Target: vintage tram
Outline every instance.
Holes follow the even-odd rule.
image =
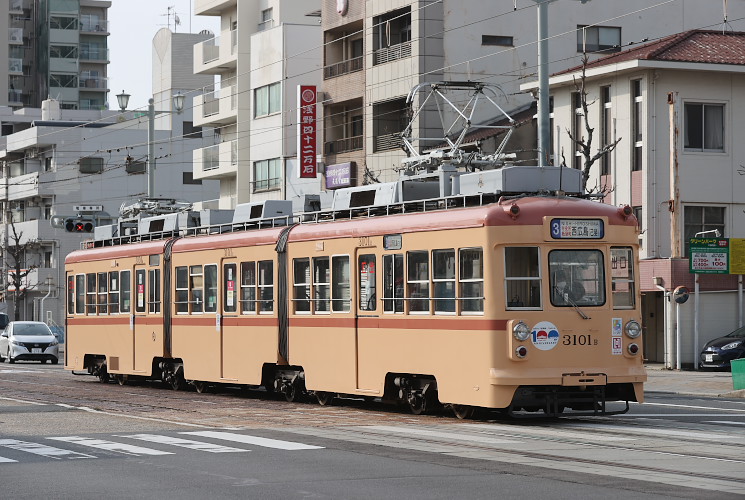
[[[122,223],[66,258],[67,297],[65,367],[123,383],[134,378],[160,379],[178,390],[191,383],[200,392],[214,383],[259,386],[282,393],[290,402],[307,393],[326,405],[337,395],[354,395],[401,402],[418,414],[440,403],[449,406],[462,419],[478,408],[501,409],[516,415],[540,411],[544,414],[610,414],[628,410],[628,401],[642,401],[644,380],[638,285],[638,225],[629,207],[615,207],[579,196],[579,170],[551,167],[510,167],[461,176],[461,194],[411,201],[401,180],[390,188],[399,198],[395,203],[375,204],[382,186],[353,188],[346,195],[346,207],[294,216],[260,217],[209,226],[200,225],[188,213],[142,218],[133,232]],[[541,191],[527,189],[541,178]]]

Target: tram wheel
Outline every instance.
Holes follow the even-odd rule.
[[[293,402],[297,401],[299,394],[295,384],[290,384],[282,391],[287,402]]]
[[[475,408],[473,406],[463,405],[457,405],[455,404],[451,406],[452,410],[456,417],[461,420],[468,419],[472,418],[475,412]]]
[[[118,384],[118,385],[123,386],[127,384],[128,380],[126,375],[119,374],[121,375],[116,375],[116,380]]]
[[[319,404],[322,406],[326,406],[331,405],[334,398],[334,394],[329,392],[317,391],[315,394]]]
[[[196,390],[196,392],[201,394],[206,392],[208,388],[206,382],[202,381],[194,381],[193,384]]]
[[[419,415],[423,414],[426,410],[426,400],[423,396],[416,395],[408,399],[407,403],[412,414]]]
[[[185,385],[185,381],[183,377],[179,374],[176,374],[170,379],[169,384],[171,388],[175,391],[178,391],[183,389]]]

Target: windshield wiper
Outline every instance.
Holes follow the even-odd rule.
[[[565,293],[560,290],[555,284],[554,287],[555,291],[560,294],[561,297],[572,306],[583,319],[587,320],[591,318],[585,314],[574,300],[570,298],[569,293]]]

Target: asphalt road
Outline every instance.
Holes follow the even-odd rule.
[[[284,498],[352,499],[357,498],[637,498],[745,498],[745,400],[648,392],[646,404],[632,406],[628,414],[611,417],[511,420],[491,414],[477,420],[458,421],[445,412],[417,417],[379,403],[346,400],[329,407],[281,401],[266,393],[229,390],[216,393],[175,392],[156,384],[122,386],[98,383],[93,377],[71,375],[59,366],[22,363],[0,365],[0,498]]]

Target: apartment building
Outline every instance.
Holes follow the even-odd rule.
[[[194,178],[220,180],[220,199],[212,208],[234,208],[237,204],[268,199],[286,199],[309,191],[316,192],[321,188],[319,179],[300,181],[297,177],[297,85],[321,85],[321,50],[320,0],[195,0],[194,14],[220,17],[220,34],[194,46],[194,73],[213,76],[215,82],[203,95],[194,99],[194,125],[214,127],[219,137],[219,144],[194,151]]]
[[[515,2],[432,0],[339,1],[323,0],[321,18],[323,27],[324,163],[331,173],[350,166],[351,178],[342,185],[391,180],[398,176],[397,169],[403,156],[400,135],[409,121],[410,112],[405,102],[409,91],[420,83],[442,81],[481,81],[498,85],[501,91],[492,97],[509,114],[519,114],[533,102],[531,94],[521,92],[520,85],[537,77],[537,9],[535,0],[519,0]],[[579,2],[575,0],[557,0],[549,4],[550,71],[555,72],[579,63],[583,51],[587,51],[593,59],[643,41],[699,27],[744,28],[745,3],[724,5],[688,0],[682,0],[656,5],[644,0]],[[442,137],[442,120],[437,109],[431,108],[416,118],[413,133],[415,137]],[[476,109],[474,123],[488,123],[496,118],[492,106]],[[432,143],[422,143],[418,145],[422,150]],[[452,123],[452,117],[445,116],[445,123]],[[463,98],[453,94],[449,98]]]
[[[55,98],[63,109],[99,110],[108,108],[108,86],[107,71],[109,56],[107,40],[109,33],[108,9],[112,2],[101,0],[5,0],[0,5],[0,31],[7,32],[7,46],[0,45],[0,67],[7,67],[7,79],[0,79],[0,105],[15,107],[41,107],[41,102],[49,97]]]
[[[698,346],[694,344],[695,300],[680,304],[682,344],[673,346],[676,313],[669,294],[680,285],[694,291],[694,275],[689,272],[689,239],[704,231],[710,238],[714,229],[726,238],[745,238],[745,171],[742,166],[745,149],[740,132],[745,126],[745,65],[741,57],[745,49],[745,32],[694,30],[670,36],[622,51],[591,63],[587,66],[588,119],[595,132],[593,149],[620,140],[616,148],[594,165],[587,187],[607,192],[604,203],[632,206],[640,224],[640,267],[637,271],[640,281],[645,334],[644,354],[648,360],[671,362],[679,350],[684,365],[692,365],[704,343],[743,324],[737,291],[738,275],[700,275],[699,322],[701,329]],[[558,129],[584,136],[584,117],[574,80],[580,77],[578,67],[551,76],[550,83],[555,123]],[[563,131],[560,140],[565,146],[567,166],[581,167],[582,159],[571,147],[567,134]]]

